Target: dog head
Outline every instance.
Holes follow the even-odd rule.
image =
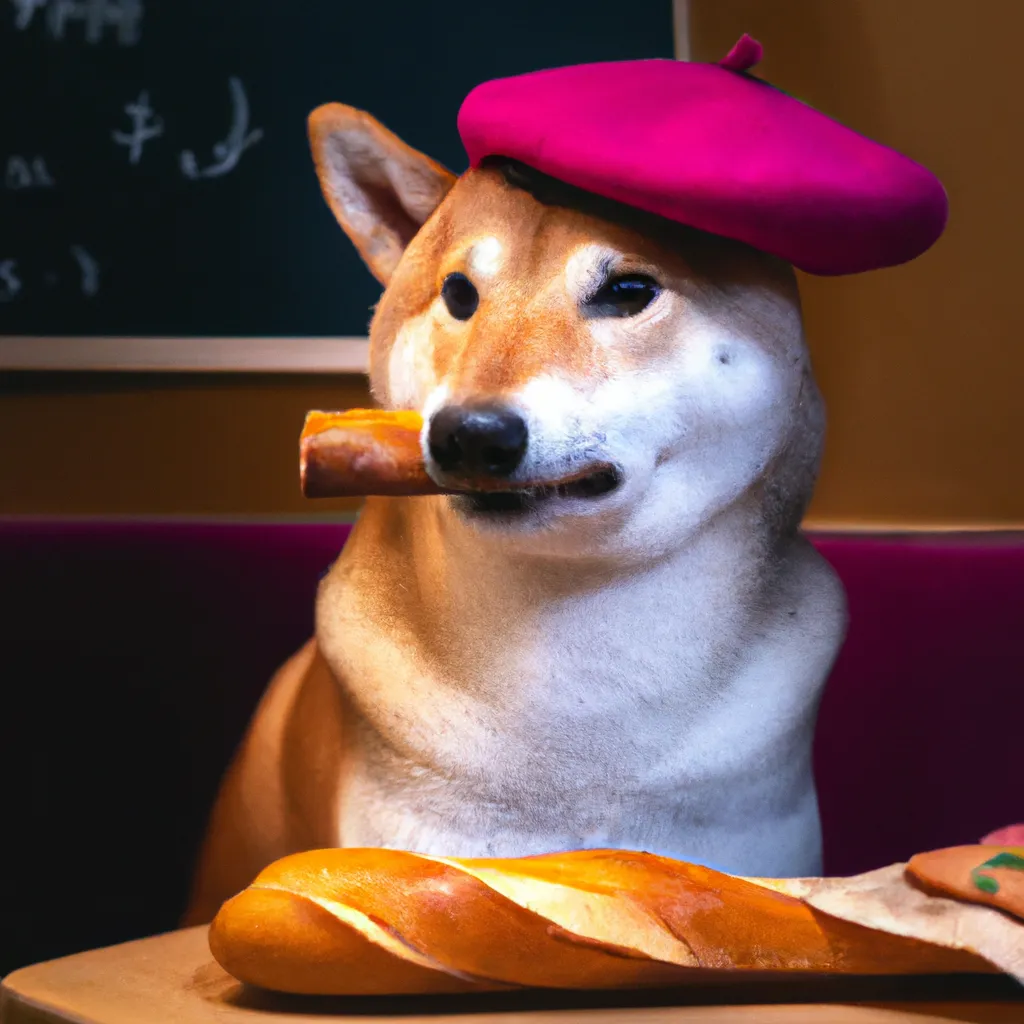
[[[465,493],[438,500],[459,525],[512,546],[567,555],[615,552],[645,557],[668,551],[722,511],[744,501],[777,534],[795,531],[811,494],[820,458],[824,414],[805,345],[795,276],[789,264],[736,242],[699,232],[574,189],[510,161],[495,160],[458,177],[410,147],[365,113],[333,103],[314,112],[310,120],[312,146],[322,188],[335,216],[385,289],[370,328],[370,383],[375,397],[384,407],[416,409],[424,413],[424,454],[432,477]]]

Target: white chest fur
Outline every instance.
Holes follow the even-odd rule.
[[[621,580],[560,595],[544,581],[524,582],[508,566],[481,577],[481,567],[404,566],[399,580],[376,558],[364,561],[355,542],[323,584],[318,609],[318,637],[351,707],[345,772],[337,787],[339,845],[388,846],[448,856],[513,856],[583,847],[635,848],[708,863],[734,873],[773,875],[813,874],[820,869],[820,833],[810,759],[818,699],[843,634],[845,611],[841,587],[811,548],[798,541],[775,566],[752,564],[710,538],[697,550]],[[404,587],[401,610],[386,598]]]

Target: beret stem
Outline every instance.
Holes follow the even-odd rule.
[[[726,56],[719,62],[719,66],[733,71],[746,72],[762,61],[763,49],[762,45],[745,32]]]

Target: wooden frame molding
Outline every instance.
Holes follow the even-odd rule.
[[[673,18],[675,49],[675,56],[677,60],[687,61],[691,59],[689,9],[690,5],[689,0],[673,0]]]
[[[368,366],[368,342],[367,338],[329,337],[57,337],[0,336],[0,370],[70,371],[280,373],[366,374]]]

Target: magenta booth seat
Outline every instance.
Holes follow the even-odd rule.
[[[0,974],[26,963],[174,928],[183,906],[190,866],[221,773],[272,671],[310,634],[315,587],[348,536],[345,526],[0,521],[0,576],[4,584],[2,759],[4,791]],[[821,536],[815,541],[845,582],[851,609],[850,632],[821,707],[816,759],[828,874],[852,873],[888,864],[923,849],[976,841],[987,831],[1024,818],[1024,534],[979,536],[889,537]]]

